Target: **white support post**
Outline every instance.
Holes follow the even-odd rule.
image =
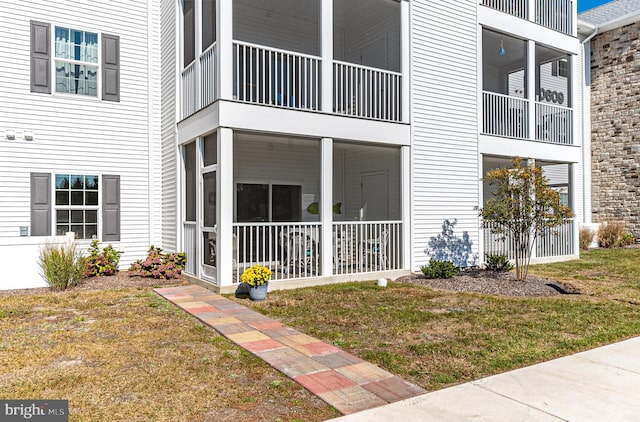
[[[320,21],[321,63],[321,110],[329,113],[333,111],[333,0],[320,0]]]
[[[534,244],[531,250],[531,258],[532,260],[536,258],[537,256],[537,241],[540,239],[536,239]],[[532,158],[528,158],[527,161],[527,166],[531,167],[535,167],[536,165],[536,160]],[[535,192],[532,192],[531,195],[535,195]],[[531,235],[535,234],[530,231],[530,235]]]
[[[573,220],[572,233],[572,251],[574,255],[579,255],[579,230],[580,222],[584,220],[584,216],[578,215],[577,210],[577,201],[578,197],[576,194],[576,184],[580,182],[580,178],[578,177],[577,166],[574,162],[568,165],[569,176],[568,174],[569,190],[568,194],[569,196],[569,207],[573,210],[575,215]],[[585,195],[583,191],[581,195]],[[584,215],[584,210],[581,211]]]
[[[201,110],[202,102],[201,88],[202,72],[200,61],[200,56],[202,52],[202,0],[194,0],[194,14],[195,60],[194,66],[195,74],[195,111]]]
[[[233,67],[233,0],[216,0],[216,5],[217,11],[216,18],[217,20],[216,24],[217,56],[216,67],[218,78],[217,77],[219,99],[229,100],[233,99],[233,86],[234,82]]]
[[[217,207],[216,211],[217,215],[217,235],[216,239],[217,245],[217,282],[219,286],[231,285],[233,281],[233,265],[234,261],[233,234],[234,185],[233,176],[233,130],[228,128],[219,128],[217,132],[217,152],[218,156],[217,173]]]
[[[321,178],[320,207],[321,229],[321,246],[320,250],[321,262],[321,273],[324,277],[333,275],[333,253],[332,249],[333,235],[333,217],[332,213],[333,193],[333,138],[322,138],[321,143]]]
[[[401,243],[401,257],[402,269],[411,270],[412,263],[411,214],[411,148],[408,146],[402,146],[400,155],[401,183],[401,216],[402,220]]]
[[[527,44],[527,73],[526,71],[527,80],[528,115],[529,115],[528,124],[528,139],[532,139],[535,140],[536,136],[536,127],[537,123],[536,112],[536,101],[539,94],[536,89],[536,46],[534,41],[529,40]]]
[[[401,31],[401,49],[400,53],[401,67],[401,106],[400,110],[401,114],[401,121],[404,123],[410,123],[410,52],[411,48],[410,43],[410,5],[409,1],[403,0],[400,1]]]

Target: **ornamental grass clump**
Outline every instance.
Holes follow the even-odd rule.
[[[255,265],[245,270],[241,276],[241,282],[253,287],[261,286],[269,282],[272,275],[272,271],[270,269],[260,265]]]
[[[76,286],[83,277],[85,266],[85,259],[77,250],[75,244],[68,245],[60,245],[48,244],[41,248],[38,263],[43,277],[52,290],[64,290],[69,287]]]
[[[148,257],[144,260],[138,260],[131,265],[128,271],[129,277],[137,276],[160,279],[169,279],[178,278],[186,264],[186,255],[184,252],[176,253],[163,254],[161,248],[157,248],[152,245],[148,251]]]

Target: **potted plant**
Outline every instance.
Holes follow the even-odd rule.
[[[272,271],[268,268],[261,265],[255,265],[245,270],[241,276],[241,282],[247,284],[249,287],[249,299],[256,301],[261,301],[265,299],[267,294],[268,284],[272,274]]]

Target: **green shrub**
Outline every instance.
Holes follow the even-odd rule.
[[[180,274],[186,263],[186,255],[184,252],[176,253],[162,254],[162,248],[157,248],[152,245],[148,251],[148,257],[144,260],[138,260],[131,265],[128,271],[128,276],[136,276],[166,279],[170,279],[177,278]]]
[[[635,239],[634,235],[628,232],[625,232],[618,241],[618,247],[622,247],[634,244],[635,243]]]
[[[594,232],[589,229],[585,227],[579,229],[579,246],[581,250],[588,250],[589,246],[592,242],[595,236]]]
[[[68,246],[47,244],[41,250],[38,262],[42,275],[49,286],[53,290],[64,290],[69,287],[75,286],[82,279],[85,268],[85,259],[76,249],[75,244]]]
[[[84,277],[105,276],[110,276],[116,273],[122,252],[115,250],[111,244],[103,248],[101,253],[98,244],[98,240],[94,238],[88,250],[89,255],[86,259]]]
[[[618,246],[621,239],[625,231],[624,229],[625,227],[623,222],[618,222],[615,221],[611,222],[607,222],[601,223],[599,228],[598,235],[598,241],[600,246],[604,248],[612,248]]]
[[[502,254],[485,254],[485,266],[487,270],[497,272],[507,272],[513,270],[514,266],[509,260],[506,255]]]
[[[458,273],[458,270],[452,262],[448,261],[439,261],[432,258],[429,262],[429,265],[421,266],[421,270],[427,278],[450,278],[454,276]]]

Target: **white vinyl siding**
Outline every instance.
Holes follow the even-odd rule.
[[[460,238],[467,231],[474,253],[478,253],[479,239],[477,207],[479,189],[477,123],[478,104],[477,59],[478,30],[476,14],[477,2],[461,2],[441,1],[415,2],[411,1],[412,30],[412,123],[413,127],[412,168],[413,269],[428,262],[429,257],[424,251],[430,239],[441,233],[443,220],[458,220],[454,234]]]
[[[177,19],[177,2],[173,0],[162,0],[161,5],[161,97],[161,146],[160,150],[162,166],[160,195],[162,203],[161,207],[162,247],[168,250],[176,250],[178,246],[177,242],[178,234],[177,228],[178,210],[177,179],[178,169],[176,135],[176,110],[179,93],[176,86],[178,66],[178,52],[176,43]]]
[[[19,227],[30,225],[30,172],[58,174],[121,174],[121,241],[116,243],[118,248],[125,251],[120,265],[124,269],[131,261],[144,257],[149,245],[149,151],[151,139],[150,114],[159,113],[157,106],[149,106],[149,75],[147,71],[147,62],[149,51],[159,55],[159,49],[152,44],[158,40],[157,36],[150,40],[147,25],[147,2],[114,1],[83,4],[82,8],[69,7],[69,3],[64,1],[25,0],[3,4],[0,31],[0,39],[11,39],[11,43],[0,43],[0,75],[0,128],[14,129],[19,133],[25,130],[34,131],[33,141],[25,141],[19,136],[13,141],[0,140],[0,237],[19,237]],[[120,102],[97,101],[79,96],[51,94],[43,95],[30,92],[30,20],[52,23],[52,27],[86,28],[99,33],[119,34],[120,38],[121,81]],[[157,184],[160,178],[153,177]]]

